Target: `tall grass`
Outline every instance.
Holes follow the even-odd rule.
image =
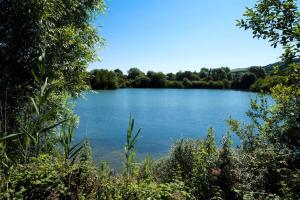
[[[131,114],[129,121],[129,127],[127,133],[126,144],[124,149],[125,151],[125,173],[127,177],[128,177],[133,174],[135,167],[134,163],[135,151],[135,145],[138,139],[138,137],[141,131],[141,129],[137,129],[139,130],[134,134],[133,135],[134,123],[134,119],[132,115]]]

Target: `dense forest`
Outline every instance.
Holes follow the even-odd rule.
[[[300,14],[295,0],[258,0],[252,8],[247,8],[242,18],[237,21],[237,26],[246,30],[250,30],[255,38],[266,39],[275,48],[283,48],[282,61],[285,67],[266,74],[262,68],[250,68],[248,72],[238,75],[226,68],[212,69],[202,69],[198,72],[179,72],[175,74],[167,74],[152,72],[145,74],[136,68],[130,69],[126,77],[121,71],[96,70],[89,74],[86,66],[95,59],[96,47],[103,45],[103,40],[93,25],[94,18],[106,10],[103,0],[29,0],[23,1],[7,0],[0,2],[0,183],[0,199],[129,199],[192,199],[223,199],[227,200],[252,199],[284,199],[293,200],[300,199],[300,65],[293,60],[300,57]],[[247,115],[251,120],[246,124],[233,119],[228,119],[229,132],[225,133],[225,129],[221,147],[216,145],[214,130],[210,127],[204,140],[183,139],[174,143],[168,155],[156,161],[149,156],[141,163],[136,163],[135,150],[142,129],[136,130],[134,118],[130,116],[124,149],[124,167],[122,172],[116,173],[104,160],[99,167],[94,163],[88,139],[76,144],[73,143],[74,131],[78,123],[78,117],[73,113],[69,98],[77,97],[90,88],[89,82],[96,88],[138,87],[233,88],[260,90],[269,90],[274,100],[274,105],[270,106],[263,94],[252,101]],[[241,142],[239,148],[232,147],[231,134],[237,134]]]
[[[133,68],[129,69],[126,76],[119,68],[112,71],[105,69],[95,69],[90,72],[90,82],[92,89],[106,89],[129,88],[183,88],[187,89],[191,88],[210,89],[234,89],[258,91],[270,91],[271,88],[287,77],[282,70],[276,74],[272,69],[268,75],[263,67],[254,66],[247,69],[241,70],[231,70],[227,67],[216,68],[212,69],[205,68],[201,68],[199,72],[183,71],[185,72],[180,71],[175,74],[173,73],[167,73],[148,71],[146,74],[137,68]]]

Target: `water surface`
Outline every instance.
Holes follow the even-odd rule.
[[[245,112],[249,109],[250,101],[250,97],[254,97],[255,93],[241,91],[225,90],[187,89],[120,89],[116,90],[97,91],[96,93],[87,93],[84,99],[76,99],[75,111],[80,117],[80,124],[77,130],[75,139],[78,140],[88,137],[92,146],[94,158],[98,161],[103,160],[108,160],[113,167],[119,167],[123,157],[123,152],[130,113],[135,115],[135,130],[142,127],[142,131],[136,148],[137,156],[142,157],[149,154],[156,158],[167,154],[172,143],[176,140],[182,138],[205,138],[208,127],[213,127],[216,132],[216,141],[220,144],[221,139],[228,129],[225,120],[231,116],[236,119],[243,121],[248,121]],[[238,144],[237,136],[233,136],[234,144]]]

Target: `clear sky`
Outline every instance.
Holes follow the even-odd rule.
[[[255,0],[107,0],[106,3],[108,8],[104,16],[98,17],[95,23],[99,29],[101,34],[106,40],[106,44],[103,49],[99,50],[98,54],[102,61],[90,64],[89,69],[99,68],[114,69],[118,68],[125,72],[132,67],[137,67],[144,71],[152,70],[166,72],[176,72],[180,70],[185,70],[198,71],[202,67],[208,67],[212,68],[226,66],[233,68],[248,67],[254,65],[266,65],[278,61],[281,54],[281,49],[274,49],[265,41],[252,38],[251,32],[242,30],[235,26],[237,19],[241,18],[246,6],[253,7]]]

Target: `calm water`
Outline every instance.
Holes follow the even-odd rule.
[[[205,138],[208,127],[213,127],[216,132],[216,138],[219,145],[223,134],[224,136],[228,128],[225,122],[230,116],[242,121],[248,121],[245,112],[249,109],[250,97],[254,97],[255,93],[239,91],[223,90],[211,90],[157,89],[117,89],[119,90],[101,91],[86,94],[86,99],[76,99],[75,111],[80,117],[80,125],[76,132],[76,139],[77,141],[86,137],[90,139],[94,157],[98,161],[103,160],[107,160],[115,167],[119,167],[123,157],[123,147],[125,143],[126,133],[130,114],[134,114],[135,118],[135,129],[142,128],[141,136],[140,136],[136,150],[137,156],[141,158],[149,153],[156,158],[167,154],[172,143],[176,140],[182,138]],[[238,138],[234,136],[234,142],[238,145]]]

